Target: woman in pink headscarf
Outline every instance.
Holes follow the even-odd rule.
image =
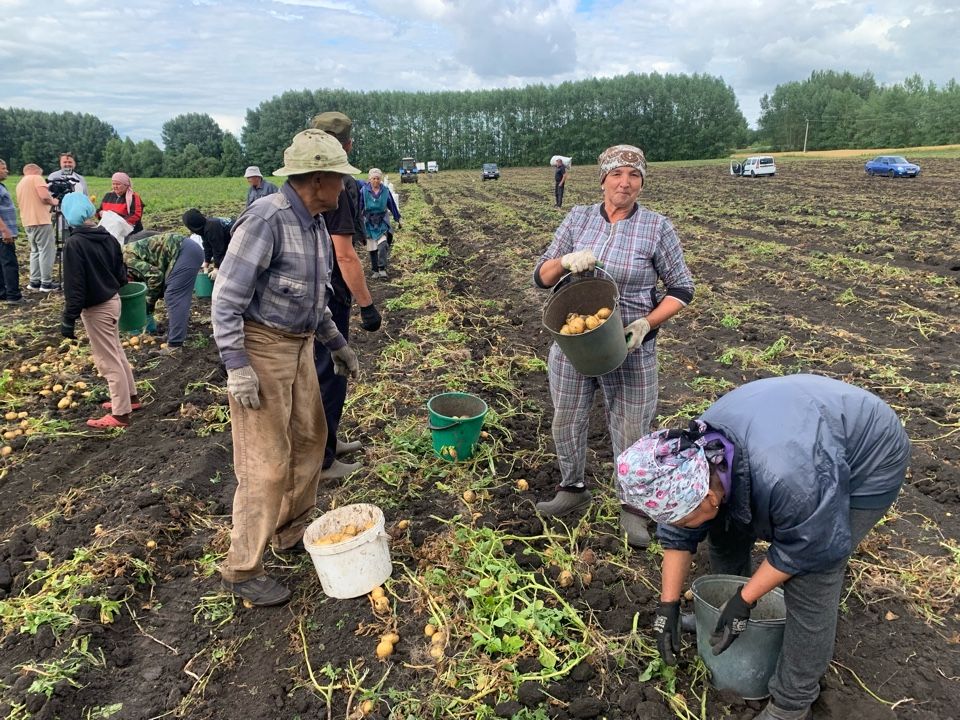
[[[132,233],[137,233],[143,230],[142,220],[143,204],[139,194],[133,191],[130,176],[123,172],[115,172],[111,179],[112,191],[103,196],[97,216],[101,217],[103,212],[110,211],[117,213],[132,226]]]

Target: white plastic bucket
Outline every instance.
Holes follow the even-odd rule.
[[[368,593],[389,578],[392,572],[388,538],[383,512],[373,504],[352,504],[329,511],[311,523],[307,528],[303,538],[305,547],[310,555],[324,591],[328,596],[341,599],[357,597]],[[322,536],[341,531],[347,525],[367,526],[373,523],[372,527],[345,541],[328,545],[318,545],[314,542]]]

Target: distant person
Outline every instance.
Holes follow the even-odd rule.
[[[17,203],[19,207],[22,223],[26,229],[26,234],[30,249],[29,289],[44,292],[53,292],[60,289],[60,285],[53,282],[53,270],[56,253],[56,245],[50,209],[59,205],[58,200],[51,195],[42,174],[42,169],[36,164],[31,163],[23,166],[23,176],[16,188]]]
[[[198,210],[194,208],[185,212],[182,218],[184,225],[193,233],[200,237],[203,245],[204,253],[204,261],[201,269],[209,275],[211,280],[215,280],[217,272],[223,261],[230,239],[230,232],[233,226],[233,221],[228,218],[210,216],[206,217]]]
[[[5,160],[0,160],[0,301],[11,304],[20,304],[23,300],[19,282],[19,267],[15,245],[18,233],[16,210],[13,200],[3,181],[8,177],[9,173]]]
[[[247,194],[246,207],[249,207],[256,200],[278,192],[277,186],[264,179],[258,166],[247,166],[244,176],[250,186]]]
[[[363,267],[355,249],[355,243],[364,243],[363,219],[361,213],[358,183],[351,175],[345,175],[343,179],[344,188],[339,195],[337,208],[323,212],[322,216],[333,245],[331,281],[332,293],[327,302],[333,320],[343,337],[349,342],[350,310],[355,297],[360,308],[361,324],[364,330],[375,331],[380,328],[381,318],[366,283]],[[361,441],[343,442],[337,437],[347,394],[347,378],[335,373],[331,354],[321,342],[315,340],[314,347],[315,361],[328,432],[321,479],[340,479],[359,469],[361,464],[342,462],[338,457],[362,449]],[[343,113],[333,111],[322,113],[314,117],[311,124],[336,138],[348,156],[352,148],[352,120]]]
[[[184,234],[170,231],[135,240],[123,246],[123,253],[130,279],[146,283],[147,288],[146,299],[148,319],[147,331],[156,332],[154,313],[157,302],[162,297],[165,304],[168,321],[167,336],[168,354],[175,351],[182,346],[186,338],[195,281],[203,260],[203,248]]]
[[[269,543],[279,552],[304,554],[303,535],[316,510],[317,492],[327,432],[314,361],[314,339],[318,336],[331,353],[336,371],[357,378],[360,369],[356,354],[338,330],[327,307],[332,245],[320,214],[336,207],[345,176],[357,173],[338,141],[322,130],[310,129],[298,133],[284,153],[284,166],[274,174],[289,177],[280,192],[254,202],[238,219],[211,299],[214,335],[227,375],[236,487],[233,503],[230,548],[220,570],[224,588],[258,606],[280,605],[290,599],[291,591],[266,573],[262,556]]]
[[[72,152],[60,153],[59,159],[60,169],[53,172],[47,178],[48,183],[60,180],[65,180],[74,186],[74,191],[79,191],[86,195],[89,193],[87,183],[84,177],[76,171],[77,164]]]
[[[98,429],[122,428],[129,425],[132,410],[139,409],[140,403],[131,367],[122,348],[118,327],[121,309],[118,290],[127,284],[127,273],[120,246],[106,229],[92,225],[89,221],[97,212],[84,192],[76,191],[65,196],[62,205],[63,217],[72,230],[66,238],[63,251],[64,279],[64,306],[60,333],[67,338],[75,339],[76,318],[81,318],[88,337],[95,366],[107,382],[111,400],[101,406],[109,412],[104,417],[87,420],[87,426]]]
[[[564,196],[565,184],[568,173],[567,167],[561,158],[557,158],[555,165],[555,199],[556,207],[561,208]]]
[[[111,178],[112,191],[103,196],[98,213],[99,218],[103,212],[111,211],[123,218],[132,228],[131,235],[143,231],[142,219],[143,213],[143,203],[141,197],[133,190],[131,178],[125,172],[115,172]]]
[[[361,196],[367,250],[370,254],[373,278],[387,279],[387,266],[389,261],[391,228],[388,211],[400,225],[401,217],[388,188],[382,184],[383,174],[379,168],[371,168],[368,173],[368,182],[363,185]]]

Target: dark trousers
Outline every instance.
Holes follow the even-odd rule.
[[[336,457],[337,434],[347,393],[347,377],[335,374],[331,354],[319,341],[314,342],[314,358],[327,427],[327,437],[322,468],[326,469],[332,465]],[[335,324],[345,339],[349,340],[349,325],[351,303],[332,296],[328,303]]]
[[[555,187],[555,197],[556,205],[559,209],[562,205],[564,194],[565,185],[557,184]]]
[[[164,299],[169,323],[167,340],[170,345],[181,346],[186,339],[195,280],[204,258],[203,250],[194,240],[184,239],[179,256],[166,280]]]
[[[19,267],[14,243],[0,242],[0,300],[19,300],[22,296],[19,284]]]

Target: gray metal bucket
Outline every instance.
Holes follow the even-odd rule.
[[[619,306],[619,291],[615,282],[608,277],[585,277],[567,275],[572,279],[561,287],[562,279],[544,308],[542,322],[564,354],[581,374],[591,377],[601,376],[618,368],[624,361],[627,355],[626,342]],[[577,335],[563,335],[559,332],[570,313],[593,314],[603,307],[611,308],[612,312],[605,322],[596,328]]]
[[[776,667],[783,640],[786,613],[783,592],[779,587],[764,595],[753,610],[746,629],[726,651],[719,655],[713,655],[709,639],[720,616],[720,608],[736,591],[738,587],[748,582],[749,578],[731,575],[707,575],[697,578],[692,584],[696,620],[697,650],[711,674],[711,684],[718,689],[731,690],[747,700],[759,700],[769,696],[767,685]]]

